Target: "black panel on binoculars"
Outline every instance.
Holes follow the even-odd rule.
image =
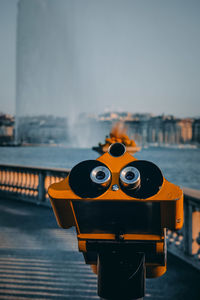
[[[119,232],[126,233],[145,233],[160,234],[161,227],[160,222],[160,203],[156,202],[149,202],[143,203],[145,202],[113,201],[102,201],[98,200],[92,201],[80,201],[74,200],[73,204],[79,227],[81,233],[111,233],[118,234]]]
[[[72,169],[69,175],[69,184],[71,188],[75,194],[82,198],[94,198],[99,196],[103,194],[109,187],[109,184],[107,187],[93,182],[90,177],[90,174],[93,169],[99,166],[103,166],[107,168],[107,166],[99,161],[95,160],[87,160],[78,164],[73,168]]]
[[[126,165],[126,167],[130,166],[134,167],[138,169],[140,173],[140,178],[141,182],[139,187],[136,189],[128,189],[128,188],[121,185],[121,189],[128,195],[132,197],[141,199],[145,199],[154,195],[157,193],[162,185],[163,181],[163,176],[161,171],[156,165],[151,162],[143,160],[140,160],[132,162],[130,164]]]

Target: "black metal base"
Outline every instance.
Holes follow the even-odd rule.
[[[145,257],[144,253],[133,253],[131,257],[125,257],[120,253],[100,253],[98,256],[98,295],[102,298],[112,300],[110,299],[131,300],[141,298],[143,298],[145,293]]]

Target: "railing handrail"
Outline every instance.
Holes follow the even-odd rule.
[[[59,168],[43,167],[31,166],[27,166],[14,164],[10,165],[12,164],[0,164],[0,170],[1,168],[14,169],[18,169],[22,170],[23,169],[32,171],[30,170],[32,170],[40,172],[41,171],[45,171],[49,172],[47,171],[54,172],[64,172],[69,173],[70,171],[70,169],[64,168]]]
[[[193,189],[185,187],[181,188],[183,189],[184,197],[185,195],[185,200],[188,201],[188,200],[194,202],[199,206],[200,206],[200,190]]]

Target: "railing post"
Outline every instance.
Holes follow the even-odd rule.
[[[45,193],[46,195],[45,186],[45,176],[43,172],[39,172],[38,177],[39,177],[38,190],[38,202],[41,203],[39,202],[44,202],[45,200]]]
[[[193,212],[192,219],[192,240],[193,238],[192,247],[192,253],[193,255],[197,255],[200,254],[199,252],[200,248],[199,237],[200,239],[200,211],[198,207],[195,207]]]
[[[184,250],[185,254],[190,255],[192,255],[192,241],[193,243],[192,236],[192,207],[191,203],[187,200],[185,198],[184,207],[184,212],[185,216],[184,225]]]

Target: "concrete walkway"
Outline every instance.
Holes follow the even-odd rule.
[[[76,236],[74,230],[63,230],[58,228],[52,211],[51,209],[31,204],[3,199],[0,199],[0,299],[12,300],[35,299],[68,299],[72,300],[83,299],[99,299],[96,290],[97,278],[92,272],[89,266],[85,265],[82,255],[77,251]],[[176,258],[168,254],[168,271],[164,276],[158,279],[147,280],[146,295],[145,300],[200,300],[200,273]]]

